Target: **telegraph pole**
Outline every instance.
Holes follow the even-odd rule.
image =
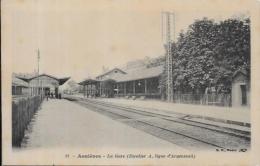
[[[164,37],[164,26],[165,28],[165,40],[164,42],[166,46],[166,56],[165,67],[167,76],[166,81],[166,93],[167,101],[169,102],[173,102],[173,72],[172,65],[173,67],[172,49],[172,45],[174,37],[175,25],[175,14],[170,12],[162,12],[162,37]]]

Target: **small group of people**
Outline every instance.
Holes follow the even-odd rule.
[[[52,92],[48,92],[46,95],[47,102],[49,98],[54,98],[61,99],[61,93],[57,94],[57,95]]]

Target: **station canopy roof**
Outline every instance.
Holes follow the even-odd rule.
[[[59,83],[59,85],[63,85],[66,81],[70,79],[70,77],[66,77],[64,78],[60,78],[58,79]]]
[[[101,80],[94,79],[88,78],[78,84],[83,85],[95,84],[99,82],[110,81],[121,82],[125,82],[137,80],[146,79],[157,77],[159,77],[163,72],[164,66],[162,65],[158,65],[160,66],[152,67],[143,67],[125,71],[122,71],[125,73],[121,74],[118,74],[110,75],[107,73],[108,75],[107,75]],[[99,74],[98,78],[100,76]],[[115,69],[111,70],[112,71]],[[104,75],[103,73],[102,76]],[[117,67],[116,69],[118,69]]]
[[[18,77],[13,76],[12,79],[12,86],[26,87],[28,87],[28,83],[27,82],[22,80],[23,79],[16,78]]]
[[[160,76],[163,72],[163,66],[161,65],[159,66],[147,68],[139,68],[135,70],[129,71],[124,75],[120,75],[117,77],[112,78],[118,82],[124,82],[137,80],[144,79],[152,78]]]
[[[96,79],[97,77],[101,77],[105,75],[106,75],[115,71],[118,71],[124,74],[128,74],[126,72],[116,67],[116,68],[113,69],[106,72],[102,74],[97,76]]]
[[[99,82],[98,80],[87,78],[89,79],[86,79],[83,81],[77,84],[83,85],[94,84],[95,84]]]
[[[117,82],[124,82],[137,80],[144,79],[152,78],[160,76],[163,72],[163,67],[161,64],[160,66],[152,67],[147,68],[147,67],[138,68],[133,70],[129,70],[125,72],[127,74],[122,74],[110,76],[103,80],[101,81],[110,80],[115,80]]]
[[[70,77],[60,78],[55,77],[47,74],[39,74],[41,75],[30,77],[29,78],[23,77],[18,76],[16,77],[22,80],[27,82],[31,81],[31,80],[42,76],[46,76],[54,79],[58,81],[59,83],[59,85],[63,85],[66,81],[70,79]]]

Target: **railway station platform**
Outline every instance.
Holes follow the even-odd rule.
[[[22,143],[22,147],[31,149],[32,148],[57,148],[64,147],[97,149],[116,148],[124,149],[125,148],[129,149],[150,148],[159,148],[175,150],[184,150],[183,148],[136,129],[97,113],[70,101],[63,99],[49,99],[48,101],[44,100],[40,108],[36,113],[25,134],[25,138]]]
[[[188,104],[170,103],[158,100],[136,100],[121,98],[89,98],[87,99],[94,100],[123,106],[140,109],[144,109],[147,111],[156,112],[160,112],[161,114],[170,115],[176,113],[180,113],[188,116],[192,116],[195,120],[200,119],[198,120],[202,122],[215,124],[218,123],[222,125],[223,127],[227,125],[232,125],[235,127],[239,127],[242,129],[247,128],[251,126],[250,113],[250,107],[246,106],[247,107],[228,107],[214,106],[198,105]],[[75,97],[85,98],[80,95],[76,95]]]
[[[224,123],[237,125],[241,126],[245,126],[249,127],[250,125],[250,108],[248,107],[224,107],[216,106],[196,105],[188,104],[170,103],[162,101],[156,100],[135,100],[120,98],[97,98],[95,99],[90,99],[92,100],[96,100],[124,106],[128,106],[134,108],[143,108],[147,110],[148,111],[158,111],[163,114],[170,115],[174,113],[179,113],[189,115],[200,118],[201,119]]]

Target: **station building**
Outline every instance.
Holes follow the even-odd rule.
[[[133,98],[131,99],[140,98],[152,98],[161,99],[162,97],[161,89],[159,85],[160,78],[164,70],[165,59],[161,57],[156,59],[157,62],[153,63],[148,63],[148,65],[144,63],[138,64],[138,62],[131,62],[130,67],[114,68],[95,77],[86,79],[79,83],[79,84],[83,86],[83,91],[84,97],[116,97]],[[226,106],[238,107],[245,106],[250,106],[250,83],[249,74],[242,70],[238,70],[240,71],[235,72],[232,78],[231,94],[226,95],[224,94],[202,94],[199,103],[208,105],[212,103],[216,104],[222,104]],[[177,94],[176,97],[180,97],[182,100],[187,98],[188,103],[195,99],[191,98],[186,97],[193,94]],[[182,102],[177,100],[174,102]]]
[[[97,76],[95,79],[87,79],[79,83],[83,88],[84,96],[89,97],[123,97],[130,98],[130,97],[134,98],[138,97],[149,98],[160,98],[161,94],[159,86],[159,80],[164,68],[162,64],[157,65],[153,66],[142,65],[138,67],[130,68],[124,70],[119,68],[115,68]]]
[[[16,76],[16,77],[17,78],[13,79],[13,83],[16,79],[22,80],[23,82],[27,83],[28,92],[27,93],[32,96],[41,94],[45,95],[48,93],[52,93],[56,96],[58,96],[59,90],[58,91],[59,86],[65,83],[70,77],[62,78],[57,78],[53,76],[46,74],[42,74],[40,75],[29,77]]]
[[[14,96],[29,95],[30,93],[29,88],[29,84],[25,81],[14,76],[12,76],[12,95]]]

